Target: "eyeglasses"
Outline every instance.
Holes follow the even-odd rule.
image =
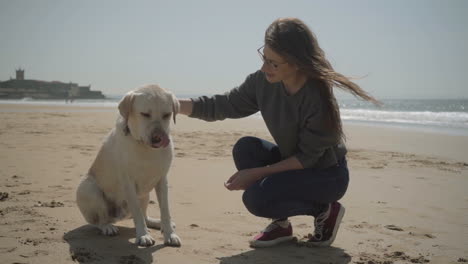
[[[258,53],[262,61],[268,65],[276,69],[282,64],[286,64],[288,62],[276,62],[272,60],[266,58],[264,54],[263,54],[261,50],[265,47],[263,46],[258,49],[257,50]]]

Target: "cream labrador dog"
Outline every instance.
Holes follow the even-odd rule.
[[[168,200],[168,183],[167,176],[173,156],[173,146],[170,134],[170,123],[172,115],[175,124],[175,116],[179,109],[179,104],[175,96],[156,85],[148,85],[130,92],[121,100],[118,107],[120,114],[115,127],[106,137],[91,167],[77,189],[77,205],[87,222],[98,227],[104,235],[112,236],[118,234],[118,228],[112,224],[125,218],[133,217],[136,230],[136,244],[143,246],[149,246],[154,245],[155,241],[150,234],[147,227],[161,229],[164,236],[164,244],[172,246],[181,246],[181,241],[174,231],[175,226],[171,221]],[[149,217],[146,213],[151,189],[155,189],[160,209],[160,220]]]

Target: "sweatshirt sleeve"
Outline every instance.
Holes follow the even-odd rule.
[[[256,95],[256,91],[257,87],[256,82],[256,74],[250,74],[241,85],[223,94],[215,95],[210,97],[206,96],[202,96],[197,98],[191,98],[193,105],[192,113],[189,117],[198,118],[207,121],[211,121],[222,120],[228,118],[240,118],[248,116],[259,111]]]
[[[323,157],[330,156],[325,152],[334,151],[335,146],[339,143],[340,139],[329,129],[324,126],[325,120],[324,121],[325,116],[320,108],[316,108],[310,112],[305,124],[299,131],[298,146],[298,151],[295,156],[305,168],[315,167],[316,163]]]

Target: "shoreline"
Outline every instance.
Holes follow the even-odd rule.
[[[468,136],[467,129],[450,127],[432,126],[416,124],[403,123],[380,122],[347,120],[343,120],[343,125],[353,125],[370,127],[385,128],[406,131],[422,132],[425,133],[436,134],[452,136]]]
[[[97,106],[92,103],[88,104],[76,103],[71,103],[67,104],[63,103],[52,104],[30,103],[23,104],[15,103],[4,103],[0,101],[0,113],[31,112],[64,112],[62,113],[71,112],[118,112],[117,108],[118,102],[109,102],[109,104],[104,106]],[[426,134],[433,134],[449,136],[468,136],[466,129],[460,128],[450,128],[438,126],[434,126],[414,124],[409,124],[386,122],[360,121],[350,120],[343,120],[343,126],[354,126],[367,127],[371,129],[375,128],[382,129],[389,129],[404,132],[418,132]],[[258,113],[245,118],[248,119],[259,120],[263,122],[261,115]]]

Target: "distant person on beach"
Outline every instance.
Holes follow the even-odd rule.
[[[379,104],[376,100],[348,78],[334,71],[312,32],[301,20],[294,18],[282,18],[274,21],[266,30],[264,44],[258,51],[263,62],[261,69],[249,75],[241,85],[224,94],[179,100],[182,114],[209,121],[246,117],[260,111],[275,143],[251,136],[241,137],[233,147],[233,158],[238,171],[227,180],[225,187],[229,190],[244,190],[243,201],[247,209],[256,216],[273,219],[271,223],[250,241],[251,247],[267,247],[293,239],[293,232],[289,217],[300,215],[309,215],[314,217],[314,232],[308,239],[308,243],[318,246],[328,246],[332,244],[345,211],[344,207],[338,202],[345,194],[348,186],[349,178],[343,132],[338,105],[334,96],[333,87],[338,87],[364,99]]]

